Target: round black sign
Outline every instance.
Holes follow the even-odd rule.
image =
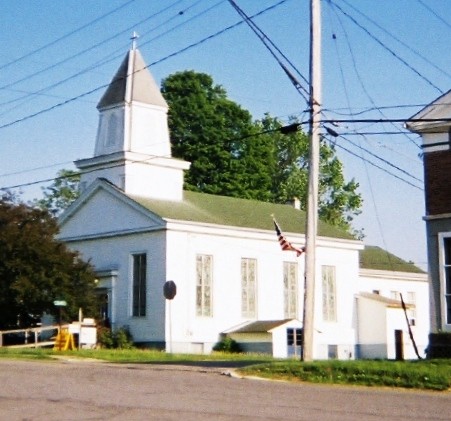
[[[174,281],[166,281],[163,287],[163,289],[164,297],[169,300],[171,300],[175,297],[176,293],[176,285]]]

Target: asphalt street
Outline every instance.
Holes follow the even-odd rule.
[[[358,387],[328,386],[237,378],[230,375],[230,368],[211,367],[168,366],[136,364],[121,365],[89,361],[62,360],[33,362],[1,359],[0,364],[0,420],[47,420],[176,420],[180,421],[229,420],[374,420],[451,420],[451,392],[427,392]]]

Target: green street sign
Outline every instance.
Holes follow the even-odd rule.
[[[67,302],[63,300],[57,300],[53,302],[55,306],[67,306]]]

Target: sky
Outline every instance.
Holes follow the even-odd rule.
[[[138,32],[137,45],[157,82],[178,71],[193,70],[211,75],[215,83],[223,86],[231,99],[250,111],[255,119],[261,119],[267,113],[287,123],[291,116],[307,121],[307,104],[263,43],[242,20],[228,0],[82,0],[12,1],[0,0],[2,22],[0,60],[0,187],[22,192],[25,201],[41,197],[43,187],[63,168],[74,169],[72,161],[93,156],[98,119],[96,105],[131,45],[132,31]],[[322,60],[322,107],[324,120],[379,120],[408,119],[451,87],[451,0],[323,0],[321,4]],[[365,244],[379,246],[425,269],[427,264],[421,138],[404,130],[402,123],[350,122],[324,124],[335,130],[340,136],[325,138],[333,143],[343,164],[346,180],[356,179],[364,201],[361,214],[354,221],[354,229],[363,230]],[[253,20],[269,40],[289,60],[288,67],[306,89],[309,73],[309,0],[234,0],[248,16],[258,14]]]

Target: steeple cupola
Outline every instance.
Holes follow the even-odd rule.
[[[142,196],[181,201],[183,188],[183,170],[189,169],[189,163],[171,157],[171,149],[167,119],[168,106],[146,65],[140,52],[136,49],[134,36],[132,48],[125,57],[107,89],[98,103],[99,121],[94,154],[93,158],[79,160],[74,163],[81,171],[81,189],[85,188],[97,178],[103,177],[124,190],[125,193]]]

